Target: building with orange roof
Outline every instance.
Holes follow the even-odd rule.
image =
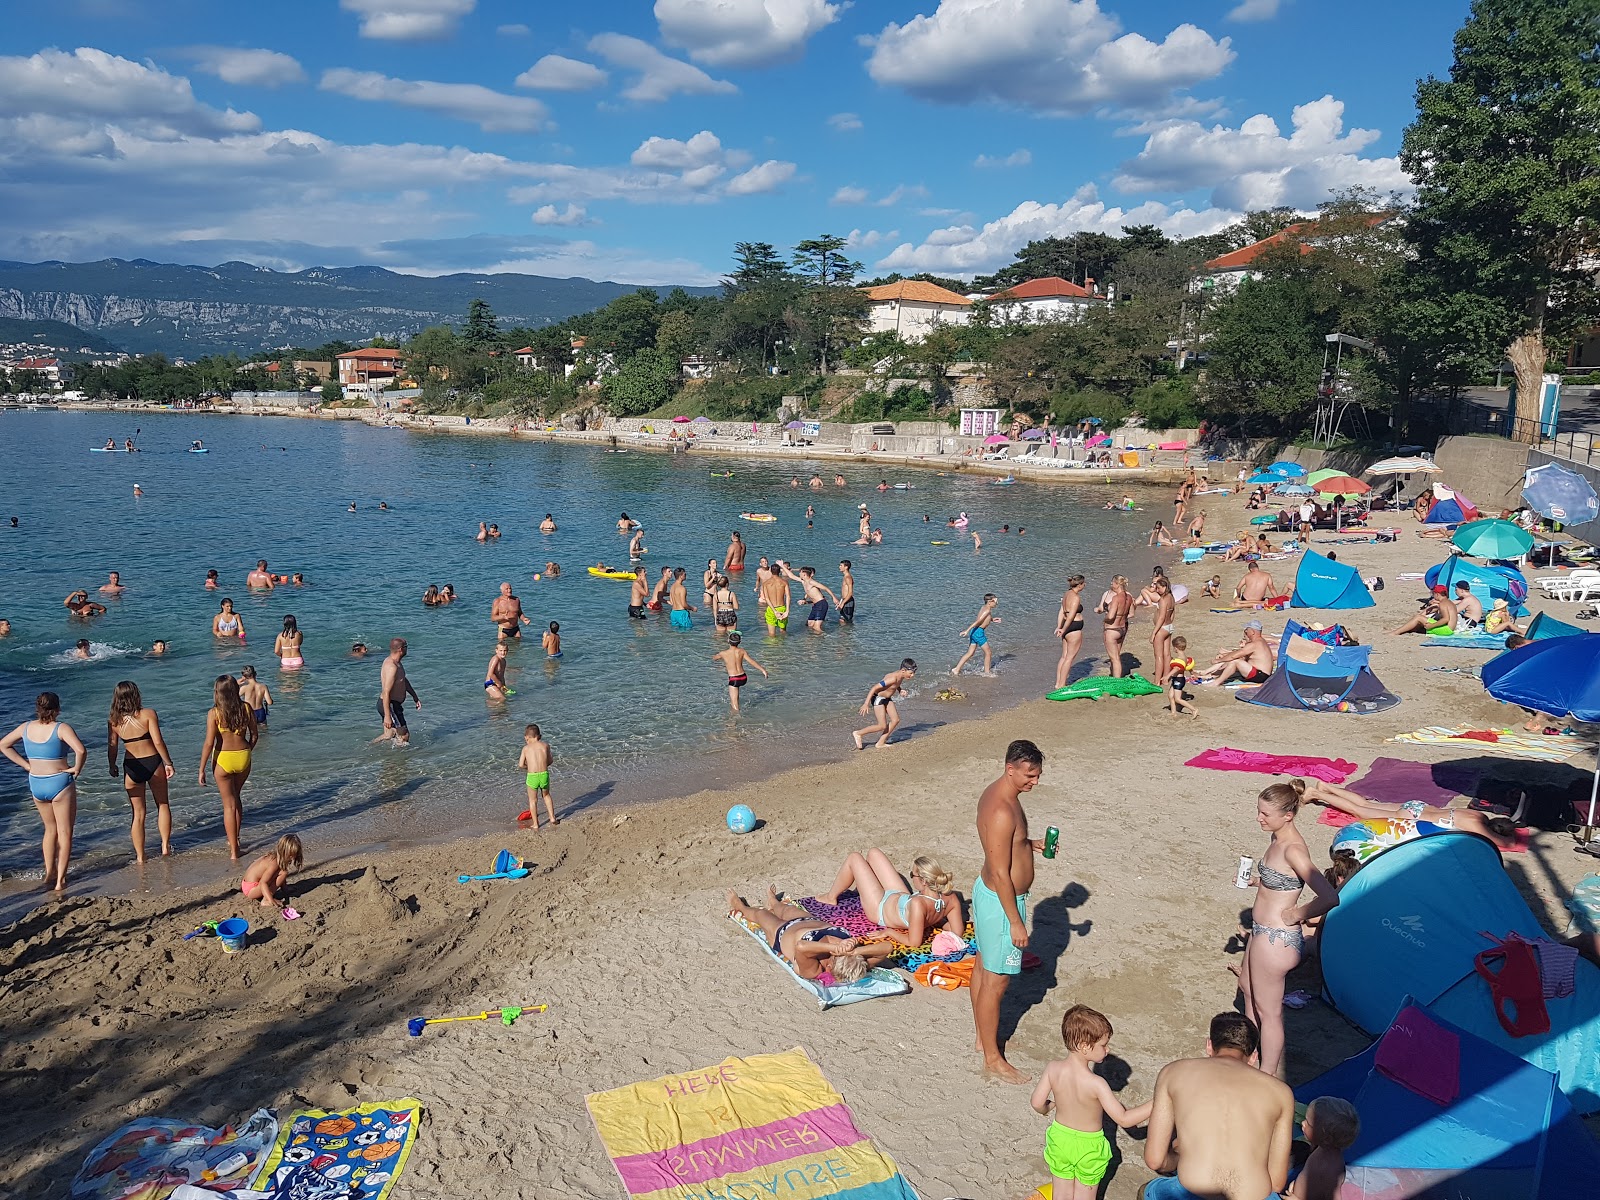
[[[940,326],[967,324],[971,317],[972,301],[966,297],[934,284],[917,280],[902,280],[894,283],[861,289],[868,299],[867,329],[870,334],[893,332],[906,342],[920,342]]]
[[[1004,324],[1030,324],[1078,320],[1092,307],[1107,303],[1107,299],[1092,289],[1057,276],[1029,280],[988,297],[994,321]]]
[[[1257,279],[1261,273],[1257,263],[1266,253],[1294,239],[1301,255],[1311,253],[1332,231],[1313,220],[1292,223],[1269,237],[1216,257],[1202,264],[1196,280],[1195,290],[1223,292],[1230,291],[1246,278]],[[1377,226],[1394,218],[1394,212],[1369,213],[1364,219],[1367,227]]]

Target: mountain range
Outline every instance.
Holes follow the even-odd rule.
[[[144,260],[107,259],[88,263],[0,261],[0,318],[62,322],[97,334],[134,354],[159,353],[193,359],[214,352],[246,354],[283,347],[314,347],[335,339],[360,343],[378,337],[402,340],[431,325],[463,323],[471,299],[486,299],[504,327],[539,327],[588,310],[638,289],[636,285],[509,273],[464,273],[432,277],[405,275],[370,265],[280,272],[235,260],[212,267],[165,264]],[[714,289],[689,288],[702,295]]]

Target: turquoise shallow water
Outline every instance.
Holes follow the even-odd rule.
[[[0,646],[0,727],[28,718],[36,692],[54,689],[91,754],[81,785],[76,856],[91,870],[127,863],[126,798],[105,767],[105,719],[113,684],[131,677],[158,712],[179,772],[171,784],[180,851],[207,856],[222,846],[217,793],[197,787],[198,758],[214,676],[253,663],[277,700],[245,794],[247,843],[291,827],[358,843],[506,824],[523,803],[515,764],[525,722],[538,721],[557,752],[556,795],[561,808],[653,794],[797,761],[819,744],[846,745],[861,695],[907,654],[925,667],[903,716],[912,731],[974,711],[931,702],[986,591],[1001,595],[997,678],[962,684],[982,710],[1041,693],[1053,677],[1052,617],[1067,574],[1083,571],[1095,596],[1113,571],[1143,572],[1146,516],[1104,512],[1107,488],[1007,487],[915,470],[892,475],[916,490],[878,494],[878,473],[845,466],[848,485],[811,491],[787,486],[805,462],[633,453],[271,418],[0,412],[0,612],[16,629]],[[751,547],[741,593],[747,649],[775,675],[770,684],[753,675],[740,719],[730,717],[709,620],[686,632],[626,619],[627,584],[588,577],[586,565],[628,559],[614,524],[621,509],[645,523],[652,572],[669,563],[689,570],[691,603],[699,604],[699,573],[737,527]],[[841,556],[855,561],[859,612],[855,628],[808,634],[801,607],[787,637],[769,640],[753,614],[754,565],[762,553],[814,567],[834,587]],[[408,670],[423,699],[410,750],[374,747],[379,663],[390,636],[409,639]],[[511,580],[535,626],[511,654],[509,703],[486,705],[481,680],[496,639],[487,612],[500,580]],[[0,875],[38,868],[38,822],[21,771],[0,760]],[[60,600],[74,587],[96,588],[114,568],[130,591],[89,627],[68,618]],[[269,651],[285,612],[305,631],[305,670],[284,673]],[[216,645],[208,630],[220,596],[232,595],[250,633],[246,647]],[[248,594],[243,577],[260,556],[277,572],[304,571],[309,586]],[[886,533],[883,546],[852,547],[860,501]],[[453,583],[463,599],[448,609],[424,609],[419,594],[428,583]],[[561,622],[565,656],[547,665],[536,636],[551,619]],[[980,554],[942,522],[964,509],[985,540]],[[91,454],[88,449],[136,431],[143,454]],[[473,539],[479,520],[499,523],[503,539],[483,546]],[[96,646],[92,662],[71,661],[72,642],[86,635]],[[533,581],[548,558],[562,564],[560,580]],[[774,512],[775,525],[739,521],[742,510]],[[144,655],[154,638],[173,641],[170,658]],[[547,510],[561,525],[554,536],[536,532]],[[223,592],[202,588],[209,567],[221,572]],[[374,647],[368,660],[349,657],[354,640]],[[199,457],[183,450],[199,436],[213,452]]]

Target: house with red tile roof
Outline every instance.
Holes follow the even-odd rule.
[[[921,342],[934,330],[944,325],[966,325],[971,317],[972,301],[966,297],[934,284],[918,280],[902,280],[894,283],[861,289],[868,299],[867,329],[869,333],[895,332],[905,342]]]
[[[1027,281],[988,297],[994,321],[1004,324],[1033,324],[1081,319],[1092,306],[1107,304],[1107,299],[1092,289],[1057,276],[1050,276]]]
[[[338,380],[341,386],[348,388],[355,386],[371,388],[382,388],[398,378],[404,363],[404,356],[399,350],[384,348],[364,348],[337,355]]]
[[[1292,223],[1269,237],[1216,257],[1204,263],[1197,274],[1194,290],[1222,292],[1230,291],[1246,278],[1255,279],[1260,277],[1259,260],[1270,251],[1293,241],[1303,255],[1324,244],[1326,230],[1316,220]],[[1393,219],[1396,214],[1392,212],[1371,213],[1364,219],[1369,228]]]

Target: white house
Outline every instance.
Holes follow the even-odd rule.
[[[1052,322],[1080,320],[1090,307],[1107,303],[1106,297],[1097,295],[1088,288],[1057,276],[1030,280],[989,297],[992,312],[997,322],[1009,324],[1036,324]]]
[[[904,342],[920,342],[940,326],[968,324],[973,303],[966,297],[925,281],[903,280],[895,283],[862,289],[868,299],[868,332],[873,334],[895,332]]]

